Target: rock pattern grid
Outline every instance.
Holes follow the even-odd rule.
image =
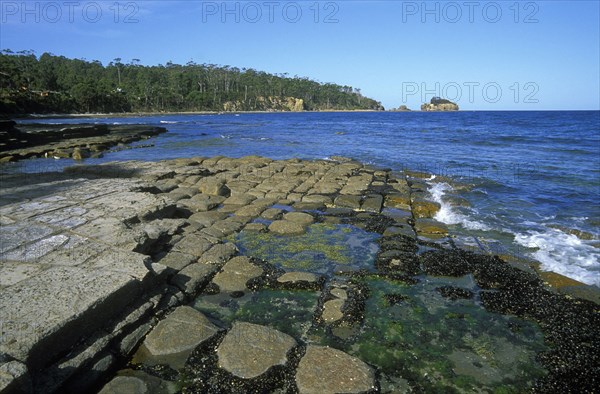
[[[593,359],[598,352],[593,346],[567,347],[596,337],[599,295],[593,290],[557,275],[539,274],[535,262],[523,262],[449,248],[448,227],[433,219],[441,206],[428,200],[426,174],[405,171],[401,176],[344,158],[311,161],[271,159],[253,156],[242,158],[186,158],[151,163],[138,161],[69,167],[63,174],[35,174],[35,183],[26,177],[0,173],[0,303],[2,336],[0,340],[0,392],[89,392],[123,359],[131,359],[136,348],[142,349],[159,364],[135,364],[141,369],[120,371],[102,392],[170,392],[173,381],[200,392],[213,382],[223,392],[244,392],[262,387],[306,393],[350,393],[376,390],[385,383],[364,360],[376,366],[377,352],[366,354],[348,347],[341,350],[311,344],[313,331],[348,338],[365,334],[366,302],[378,292],[363,291],[352,279],[414,283],[419,275],[466,278],[484,290],[476,294],[475,286],[458,286],[496,312],[524,311],[540,318],[545,335],[559,339],[548,360],[582,376],[588,372],[573,360]],[[260,260],[243,249],[238,236],[251,234],[255,241],[308,238],[324,227],[332,231],[366,231],[378,238],[369,275],[347,261],[345,246],[327,249],[323,242],[321,256],[308,254],[309,263],[328,255],[341,259],[327,271],[314,270],[310,264],[288,266]],[[204,309],[205,315],[192,307],[199,298],[215,300],[215,308],[226,305],[230,314],[221,318]],[[393,291],[377,305],[399,309],[412,304]],[[541,387],[568,387],[568,373],[558,376],[551,369]],[[178,367],[159,358],[185,354]],[[44,152],[35,148],[14,160]],[[393,339],[401,328],[385,326]],[[430,297],[455,302],[435,291]],[[69,154],[84,157],[84,149],[72,150]],[[196,370],[179,369],[198,361]],[[564,310],[559,319],[547,310]],[[556,282],[564,285],[548,291]]]

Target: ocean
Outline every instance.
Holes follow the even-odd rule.
[[[138,148],[105,153],[103,158],[85,160],[86,165],[117,160],[157,160],[196,156],[232,156],[260,155],[276,159],[322,159],[334,156],[345,156],[367,163],[399,171],[406,169],[428,172],[431,197],[443,205],[436,219],[446,223],[461,245],[496,254],[509,253],[538,260],[543,269],[556,272],[588,284],[600,286],[600,111],[580,111],[474,112],[463,111],[443,113],[401,112],[345,113],[272,113],[204,115],[175,115],[132,117],[41,119],[26,121],[48,123],[142,123],[166,127],[170,131],[152,139],[132,144]],[[0,172],[34,172],[56,171],[75,163],[71,160],[34,159],[0,166]]]

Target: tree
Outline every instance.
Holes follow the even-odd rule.
[[[139,59],[132,59],[130,63],[124,64],[119,56],[105,67],[98,60],[71,59],[46,53],[37,58],[32,51],[14,52],[6,48],[0,54],[0,113],[63,112],[188,111],[211,110],[222,111],[225,107],[237,110],[290,110],[285,105],[289,98],[303,99],[305,108],[309,110],[336,109],[381,109],[380,103],[362,95],[360,89],[329,83],[320,83],[305,77],[290,77],[285,73],[271,74],[249,68],[238,68],[227,65],[201,64],[191,61],[184,65],[167,62],[165,66],[141,66]]]

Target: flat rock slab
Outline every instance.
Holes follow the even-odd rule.
[[[195,234],[189,234],[179,241],[173,248],[174,250],[193,255],[199,257],[207,251],[213,244],[207,239]]]
[[[314,217],[311,215],[307,213],[299,212],[290,212],[285,214],[283,218],[288,221],[300,224],[304,226],[311,225],[314,221]]]
[[[176,309],[156,326],[145,339],[144,344],[151,354],[157,356],[161,356],[179,353],[187,351],[192,351],[196,346],[210,338],[217,333],[218,328],[213,324],[200,312],[188,306],[183,306]]]
[[[307,195],[302,198],[302,202],[309,203],[318,203],[323,204],[329,207],[332,203],[332,197],[317,194],[313,194],[311,195]],[[333,189],[325,190],[334,194],[337,190],[337,188],[331,188]]]
[[[266,210],[260,215],[260,216],[265,219],[270,220],[274,220],[278,218],[284,211],[282,209],[274,208],[270,208]]]
[[[121,310],[139,294],[141,285],[139,281],[124,273],[102,268],[53,267],[46,270],[40,275],[24,280],[0,292],[0,310],[7,323],[3,327],[3,336],[0,342],[0,353],[6,353],[18,360],[36,365],[47,361],[61,351],[77,342],[80,337],[88,335]]]
[[[177,274],[171,279],[171,283],[176,286],[185,293],[191,296],[193,296],[199,291],[201,286],[207,283],[212,275],[219,269],[215,264],[201,263],[195,263],[186,267]]]
[[[379,195],[370,195],[366,197],[361,206],[361,209],[365,211],[378,213],[381,211],[383,204],[383,196]]]
[[[172,250],[159,260],[159,263],[176,271],[179,271],[183,269],[198,260],[198,257],[191,254],[184,253],[176,250]]]
[[[278,220],[271,223],[268,228],[270,232],[281,235],[299,235],[305,233],[305,227],[301,224],[294,222],[286,220]]]
[[[221,265],[230,259],[233,255],[237,253],[237,247],[232,243],[226,243],[222,244],[216,244],[203,254],[198,261],[200,263],[204,263]]]
[[[332,288],[330,291],[331,295],[332,295],[337,298],[342,300],[346,300],[348,297],[347,291],[345,289],[339,288]]]
[[[342,309],[345,303],[345,299],[336,299],[330,300],[325,302],[323,306],[322,319],[327,323],[333,323],[342,319],[344,315],[343,314]]]
[[[0,365],[0,392],[27,392],[25,382],[23,382],[24,378],[27,373],[27,369],[24,364],[20,363],[16,361],[11,361]]]
[[[438,211],[439,211],[441,207],[439,203],[427,200],[421,199],[420,198],[412,201],[412,211],[415,218],[433,218]]]
[[[227,214],[222,212],[214,211],[209,212],[200,212],[196,213],[189,217],[189,221],[193,222],[198,223],[206,227],[208,227],[218,221],[226,218]]]
[[[392,226],[387,228],[384,232],[384,237],[389,237],[399,235],[408,236],[406,237],[415,238],[415,233],[411,226],[406,225],[402,225],[400,226]]]
[[[113,379],[103,387],[99,394],[151,394],[167,394],[176,392],[175,384],[158,378],[141,371],[127,370],[119,371],[119,375]]]
[[[448,234],[448,229],[444,223],[437,221],[433,219],[417,219],[415,224],[415,228],[418,234],[431,234],[444,235]]]
[[[287,272],[279,277],[276,282],[283,283],[298,283],[300,282],[313,283],[317,282],[318,278],[315,274],[307,272]]]
[[[247,205],[249,204],[257,198],[255,197],[250,195],[244,194],[240,194],[238,195],[232,196],[227,199],[222,203],[225,205]]]
[[[335,206],[338,207],[356,209],[360,208],[362,198],[360,197],[362,196],[352,195],[339,195],[335,200]]]
[[[245,231],[258,232],[265,232],[267,229],[266,225],[265,225],[261,223],[248,223],[244,228]]]
[[[263,274],[263,269],[251,263],[249,258],[244,256],[239,256],[233,258],[225,264],[221,272],[218,273],[213,280],[214,283],[219,286],[220,290],[225,292],[246,291],[246,282]]]
[[[149,389],[146,383],[141,379],[136,377],[130,376],[118,376],[105,385],[99,394],[118,394],[122,393],[139,394],[144,394],[149,393]]]
[[[309,345],[297,368],[296,377],[296,384],[300,393],[309,394],[361,393],[375,389],[375,379],[373,369],[360,360],[334,348]]]
[[[219,367],[240,378],[251,379],[261,376],[271,368],[275,366],[284,366],[288,361],[287,354],[298,343],[290,336],[272,328],[244,322],[236,322],[218,347],[217,352]]]
[[[396,208],[406,210],[411,210],[411,205],[410,196],[408,192],[404,193],[388,194],[385,199],[385,207]]]

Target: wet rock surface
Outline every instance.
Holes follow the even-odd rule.
[[[96,156],[116,145],[129,143],[150,138],[168,131],[164,128],[141,125],[121,125],[81,124],[68,126],[52,124],[12,124],[4,126],[0,132],[0,163],[38,157],[43,158],[71,158],[77,160],[82,160],[91,156]]]
[[[237,377],[244,379],[253,379],[263,374],[273,367],[285,365],[288,361],[287,354],[298,343],[290,336],[268,327],[242,322],[234,324],[217,349],[218,362],[220,367]]]
[[[242,292],[247,290],[247,282],[263,274],[263,269],[251,263],[249,258],[244,256],[239,256],[233,258],[225,264],[221,272],[216,275],[213,280],[213,283],[217,285],[222,292]]]
[[[218,331],[217,327],[213,324],[201,313],[187,306],[183,306],[176,309],[163,320],[149,333],[144,342],[144,344],[150,353],[154,356],[159,356],[178,353],[192,350],[201,343],[211,337]]]
[[[300,223],[295,222],[287,220],[278,220],[271,223],[268,228],[270,232],[281,235],[297,235],[305,233],[305,227]]]
[[[296,382],[299,392],[308,394],[311,393],[362,393],[375,390],[376,386],[373,369],[360,360],[336,349],[309,345],[305,354],[300,361],[296,374]]]
[[[427,198],[427,174],[406,173],[398,175],[346,159],[335,161],[277,161],[256,157],[236,159],[217,157],[182,159],[152,163],[128,162],[70,168],[63,174],[46,174],[27,179],[4,175],[0,199],[0,308],[3,320],[0,347],[0,388],[30,392],[55,392],[105,383],[104,392],[264,392],[389,392],[482,391],[593,392],[600,382],[599,308],[593,290],[569,281],[561,288],[548,287],[556,278],[510,264],[499,257],[456,248],[451,229],[431,218],[439,207]]]

